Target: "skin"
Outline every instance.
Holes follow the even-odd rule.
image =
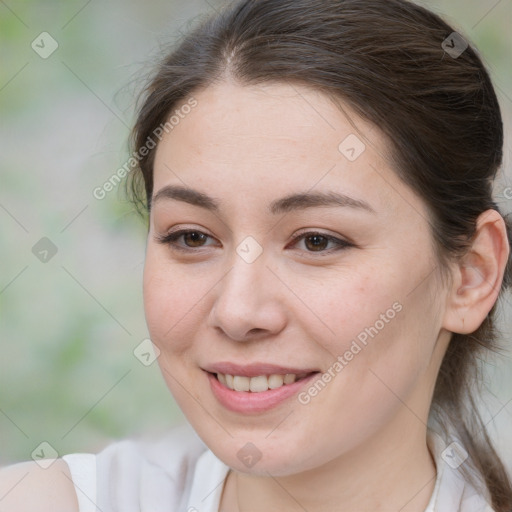
[[[70,472],[67,464],[63,459],[58,459],[45,470],[36,463],[31,461],[12,465],[5,468],[0,468],[0,512],[31,512],[36,510],[42,512],[78,512],[78,505],[77,496],[72,481]]]
[[[453,263],[450,280],[441,279],[424,201],[399,180],[385,157],[390,145],[377,128],[364,121],[344,105],[367,148],[355,161],[349,161],[337,147],[355,128],[327,96],[303,86],[282,84],[248,87],[224,81],[194,94],[198,105],[160,141],[155,157],[153,198],[166,185],[188,186],[217,198],[221,206],[217,213],[179,200],[162,198],[151,209],[144,278],[144,303],[150,337],[162,353],[158,359],[166,383],[192,426],[216,455],[232,468],[224,487],[220,510],[400,511],[423,511],[433,492],[436,470],[426,443],[426,424],[435,380],[452,331],[473,332],[496,301],[508,250],[502,217],[490,211],[480,219],[476,250],[464,263]],[[246,364],[256,361],[329,371],[338,355],[344,355],[357,335],[372,325],[397,302],[402,308],[317,396],[304,406],[295,397],[267,412],[246,415],[228,411],[215,399],[202,366],[223,360]],[[275,215],[268,212],[268,204],[292,192],[336,191],[369,204],[374,212],[344,206],[317,207]],[[180,251],[157,240],[178,227],[208,234],[202,245],[182,237],[175,242],[189,252]],[[332,242],[316,250],[311,238],[293,239],[308,230],[351,241],[354,245],[337,250]],[[264,252],[249,264],[235,250],[247,236],[253,236]],[[236,455],[248,441],[255,445],[263,457],[250,469]]]

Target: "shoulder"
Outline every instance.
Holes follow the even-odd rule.
[[[209,450],[189,425],[183,425],[156,439],[134,438],[112,442],[97,454],[73,453],[56,460],[45,470],[34,462],[26,462],[0,469],[0,512],[84,512],[96,510],[115,510],[132,511],[135,504],[139,504],[145,510],[160,510],[165,503],[165,510],[181,509],[183,500],[187,500],[192,488],[199,458]]]
[[[32,512],[36,510],[40,512],[78,512],[78,503],[68,466],[64,460],[58,458],[46,470],[34,462],[24,462],[5,467],[0,469],[0,512]]]

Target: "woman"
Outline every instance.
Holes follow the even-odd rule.
[[[512,486],[503,464],[490,442],[474,403],[478,358],[496,346],[493,319],[497,299],[511,283],[510,228],[492,199],[492,182],[502,162],[503,130],[498,102],[484,65],[466,40],[430,11],[404,0],[240,0],[194,29],[162,63],[145,92],[134,131],[133,190],[136,202],[148,209],[149,223],[144,279],[145,314],[163,376],[195,432],[184,428],[155,443],[122,440],[96,455],[70,454],[44,471],[23,464],[4,470],[1,487],[9,510],[196,511],[429,511],[512,511]]]

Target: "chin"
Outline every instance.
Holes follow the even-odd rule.
[[[317,455],[311,454],[308,460],[306,453],[301,453],[300,449],[296,451],[297,440],[287,444],[285,440],[275,440],[271,442],[263,440],[250,441],[250,435],[226,439],[222,444],[210,439],[203,439],[212,452],[226,465],[239,472],[256,476],[268,477],[269,475],[282,477],[288,476],[312,469],[322,464]],[[308,449],[314,449],[309,444]]]

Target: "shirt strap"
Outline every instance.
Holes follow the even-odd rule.
[[[97,512],[96,497],[96,456],[93,454],[85,454],[79,453],[77,454],[68,454],[61,457],[67,464],[69,468],[77,497],[79,508],[79,512]]]

